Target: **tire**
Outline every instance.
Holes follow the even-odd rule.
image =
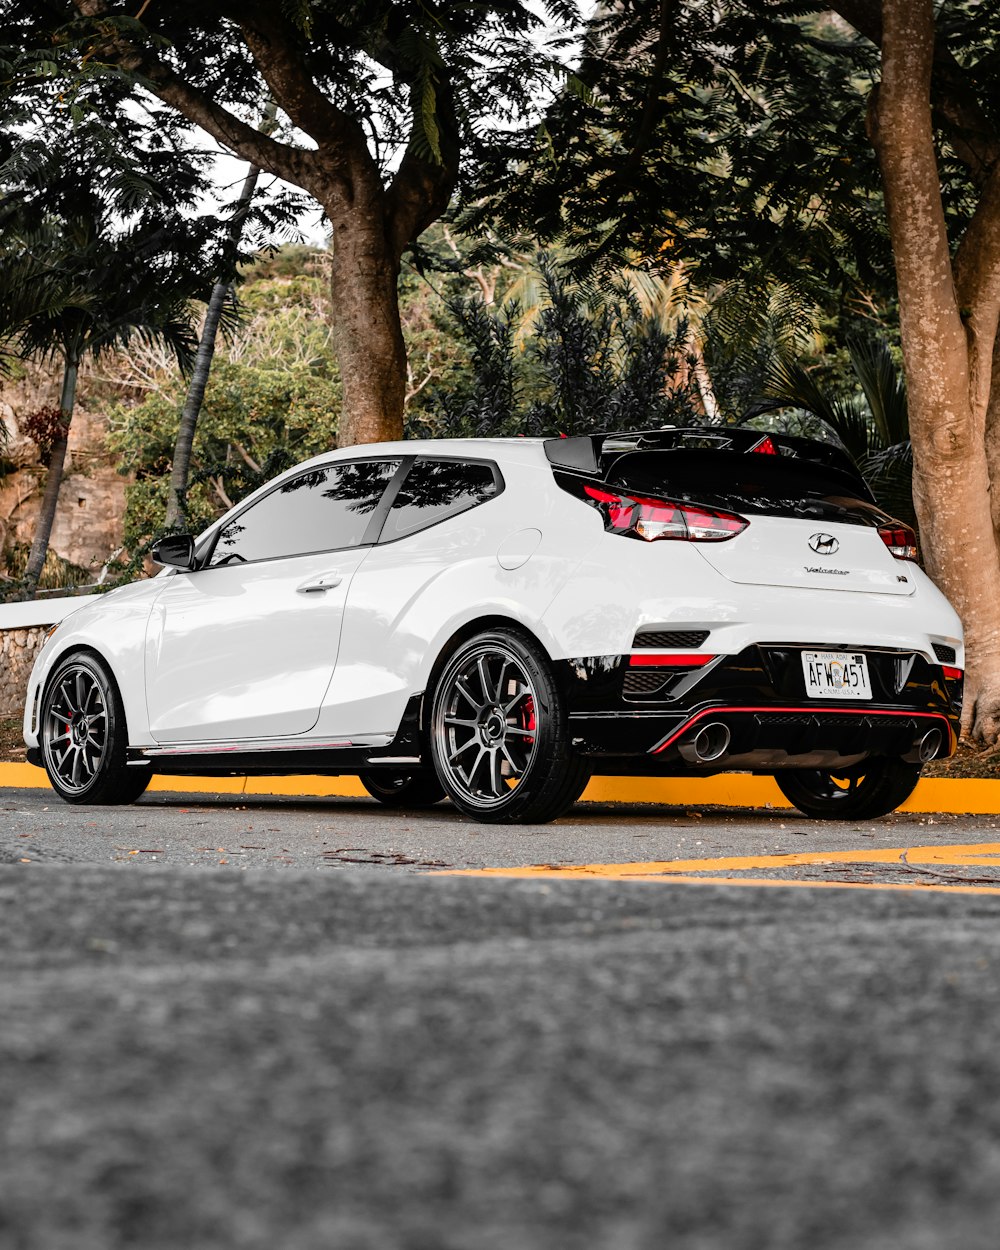
[[[433,772],[403,773],[386,770],[373,770],[359,774],[359,780],[370,795],[386,807],[395,808],[425,808],[433,806],[445,798],[445,792]]]
[[[539,645],[515,630],[499,627],[470,638],[449,658],[434,689],[430,725],[431,752],[436,774],[449,797],[463,813],[483,823],[546,823],[564,814],[581,794],[590,776],[590,765],[571,751],[564,705],[547,657]]]
[[[61,799],[72,804],[127,804],[136,800],[146,789],[152,776],[152,768],[126,765],[128,740],[123,704],[116,683],[105,665],[93,654],[80,652],[67,657],[57,668],[48,685],[41,708],[40,741],[42,761],[53,789]]]
[[[775,774],[775,779],[784,796],[805,815],[828,820],[872,819],[891,813],[911,795],[919,779],[922,766],[884,757],[873,757],[844,774],[802,770]]]

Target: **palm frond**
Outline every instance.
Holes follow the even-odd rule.
[[[853,369],[863,390],[883,447],[887,448],[909,439],[907,395],[904,378],[893,360],[888,344],[883,340],[875,337],[853,339],[848,346]]]
[[[823,390],[812,376],[797,363],[775,359],[769,367],[765,379],[765,393],[769,399],[813,414],[832,430],[848,452],[858,462],[864,461],[877,447],[877,435],[856,397],[833,397]]]

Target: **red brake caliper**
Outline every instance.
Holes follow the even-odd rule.
[[[529,731],[534,731],[536,727],[535,711],[534,707],[533,698],[530,694],[525,700],[519,712],[522,728]]]

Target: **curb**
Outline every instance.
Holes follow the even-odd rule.
[[[735,774],[700,779],[672,778],[594,778],[580,800],[586,802],[718,807],[791,809],[772,778]],[[313,797],[368,798],[367,793],[355,777],[294,776],[290,777],[159,777],[150,784],[150,792],[164,792]],[[1000,814],[1000,780],[923,778],[909,800],[897,810],[905,813]],[[49,788],[44,770],[25,763],[0,763],[0,788]]]

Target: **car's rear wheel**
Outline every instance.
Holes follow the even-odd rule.
[[[777,773],[774,778],[785,797],[804,814],[822,819],[871,819],[891,813],[911,795],[919,779],[922,766],[884,757],[873,757],[842,773],[802,770]]]
[[[445,792],[433,772],[403,773],[386,770],[371,771],[359,773],[359,780],[371,796],[387,807],[398,808],[420,808],[433,806],[445,798]]]
[[[64,801],[75,804],[128,804],[145,792],[152,775],[149,767],[127,766],[128,740],[123,703],[113,677],[96,655],[79,652],[67,658],[55,672],[47,688],[41,710],[40,741],[42,759],[52,787]]]
[[[582,793],[590,774],[589,764],[571,751],[563,703],[546,655],[535,642],[511,629],[496,628],[467,640],[449,659],[434,690],[431,717],[431,751],[437,775],[452,800],[465,813],[484,823],[543,823],[560,817]]]

